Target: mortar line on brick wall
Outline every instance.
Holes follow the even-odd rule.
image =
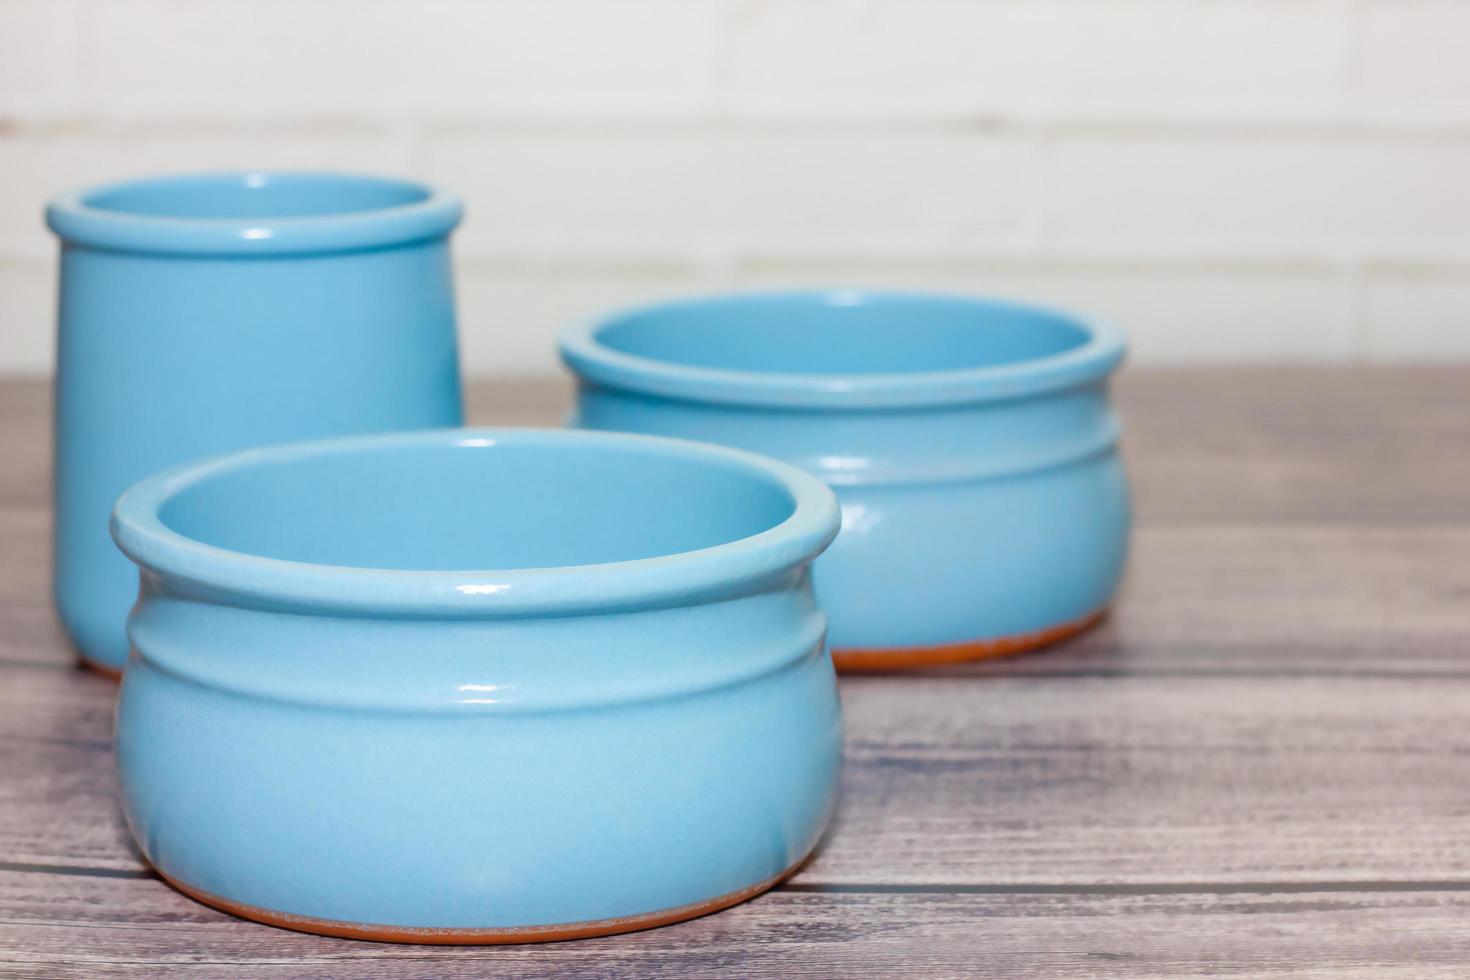
[[[860,269],[867,267],[905,273],[966,274],[981,270],[1050,271],[1068,273],[1180,273],[1185,272],[1264,276],[1333,275],[1343,268],[1340,259],[1307,255],[1254,256],[1194,256],[1174,254],[1066,251],[1033,256],[1006,251],[971,251],[960,256],[951,251],[915,254],[875,253],[784,253],[755,251],[742,255],[741,264],[748,272],[769,269],[793,269],[818,273],[829,266]],[[1462,262],[1439,261],[1422,267],[1445,273],[1470,272],[1470,260]],[[1400,268],[1420,268],[1416,263],[1406,263]]]
[[[642,136],[773,135],[940,135],[1013,134],[1034,124],[1023,118],[977,120],[969,118],[897,118],[825,116],[820,113],[797,115],[759,115],[730,111],[716,114],[686,114],[667,116],[600,114],[596,117],[579,115],[530,118],[522,116],[428,117],[424,121],[431,136],[453,138],[494,133],[530,136],[622,136],[633,134]]]
[[[1365,256],[1360,261],[1360,265],[1365,275],[1379,274],[1410,275],[1458,275],[1470,271],[1470,256],[1460,257],[1377,257]]]
[[[48,240],[41,238],[38,232],[38,241],[32,248],[0,248],[0,271],[13,271],[25,273],[41,273],[50,274],[55,259],[54,248]]]
[[[0,117],[0,136],[39,139],[90,137],[109,139],[137,139],[151,137],[178,138],[230,136],[245,138],[315,136],[382,136],[393,131],[396,119],[389,117],[356,118],[342,117],[305,117],[294,119],[243,117],[234,119],[208,118],[166,118],[104,112],[91,114],[67,114],[41,118]]]
[[[1344,142],[1394,139],[1435,142],[1460,142],[1470,138],[1470,120],[1459,116],[1433,117],[1426,116],[1391,117],[1374,114],[1357,117],[1327,116],[1317,113],[1309,117],[1253,120],[1238,118],[1176,120],[1115,118],[1062,118],[1050,124],[1058,136],[1072,137],[1079,136],[1129,138],[1225,138],[1243,141],[1291,139]]]
[[[1333,117],[1182,119],[1136,116],[1061,116],[1042,121],[1017,115],[941,115],[906,118],[823,115],[819,112],[788,116],[759,116],[735,113],[624,114],[601,112],[596,114],[445,116],[429,112],[413,116],[425,139],[521,136],[596,138],[606,136],[733,136],[839,135],[1023,136],[1044,130],[1055,138],[1091,136],[1126,138],[1189,138],[1339,140],[1393,139],[1460,142],[1470,140],[1470,116],[1450,111],[1441,115]],[[394,118],[377,115],[238,116],[234,117],[42,110],[0,118],[0,132],[12,136],[46,137],[83,135],[187,137],[229,135],[380,134],[393,128]]]
[[[909,117],[826,115],[819,112],[777,116],[730,112],[714,116],[566,116],[562,118],[505,116],[459,118],[426,116],[423,122],[430,137],[458,137],[484,135],[570,135],[593,137],[608,135],[770,135],[808,134],[877,135],[1025,136],[1044,131],[1053,136],[1196,137],[1338,139],[1395,138],[1456,141],[1470,138],[1470,118],[1462,115],[1400,117],[1371,115],[1356,119],[1315,113],[1298,117],[1193,119],[1138,116],[1059,115],[1041,119],[1020,115],[932,115]]]
[[[483,252],[460,247],[458,262],[461,271],[470,275],[546,277],[558,277],[570,274],[616,277],[695,277],[706,271],[705,265],[698,259],[682,253],[663,256],[572,254],[561,255],[531,252],[520,248]]]
[[[1248,276],[1328,276],[1342,270],[1342,260],[1310,255],[1181,255],[1176,252],[1052,251],[1041,254],[1004,248],[986,249],[973,247],[919,252],[823,251],[796,253],[744,250],[725,256],[697,255],[683,249],[631,252],[582,247],[565,243],[486,242],[469,233],[456,238],[456,256],[462,272],[474,275],[529,276],[586,275],[616,277],[701,277],[720,282],[728,274],[737,279],[777,271],[809,273],[882,270],[897,274],[965,275],[1003,271],[1037,271],[1087,275],[1197,273]],[[1408,257],[1378,256],[1359,259],[1354,264],[1362,275],[1380,274],[1433,277],[1470,277],[1470,257]],[[55,259],[54,244],[39,228],[34,236],[0,240],[0,270],[46,275]],[[419,172],[416,161],[406,172]]]
[[[741,283],[738,273],[738,262],[735,256],[727,252],[708,255],[696,264],[696,281],[702,291],[723,292],[734,290],[740,287]]]

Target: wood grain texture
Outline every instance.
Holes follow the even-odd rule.
[[[47,392],[40,384],[0,383],[0,699],[0,976],[33,977],[168,974],[523,976],[1131,976],[1463,977],[1470,963],[1470,457],[1470,370],[1132,372],[1120,387],[1139,517],[1129,581],[1115,613],[1099,630],[1055,650],[1002,661],[842,681],[848,744],[842,808],[817,858],[781,890],[718,916],[635,935],[544,947],[436,951],[301,936],[233,920],[173,893],[141,866],[116,807],[111,747],[113,685],[76,669],[49,610]],[[471,389],[472,417],[501,424],[557,424],[570,390],[561,382],[499,382]]]
[[[323,938],[241,924],[192,902],[157,881],[0,872],[0,973],[19,978],[139,976],[144,973],[210,976],[534,977],[625,976],[674,978],[887,976],[1087,978],[1091,977],[1174,978],[1215,972],[1232,976],[1294,976],[1328,978],[1460,977],[1470,948],[1464,924],[1470,913],[1470,893],[1428,890],[1358,891],[1261,891],[851,892],[788,888],[706,919],[636,934],[550,946],[445,949],[388,946]]]
[[[1470,708],[1462,681],[1426,683],[1422,677],[1043,674],[1011,677],[853,678],[842,682],[847,739],[843,804],[824,848],[796,880],[807,884],[1132,883],[1410,880],[1470,882],[1470,781],[1464,779],[1470,747]],[[5,675],[2,740],[13,753],[0,822],[0,853],[17,862],[122,869],[142,867],[129,847],[114,801],[108,682],[67,672],[34,670]]]
[[[1442,523],[1470,520],[1470,376],[1464,368],[1342,369],[1210,369],[1125,373],[1116,390],[1125,423],[1124,443],[1137,494],[1137,515],[1142,522],[1260,521]]]
[[[1470,377],[1464,368],[1275,368],[1126,371],[1116,384],[1117,401],[1125,420],[1125,446],[1136,491],[1139,522],[1261,520],[1444,522],[1470,520]],[[46,505],[50,474],[49,386],[36,381],[4,381],[0,391],[0,504]],[[474,424],[561,425],[572,397],[567,379],[496,379],[468,387],[467,413]]]

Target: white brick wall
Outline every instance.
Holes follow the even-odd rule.
[[[217,0],[95,0],[83,28],[81,78],[89,107],[133,117],[314,118],[323,114],[373,117],[501,113],[509,115],[696,112],[707,100],[722,20],[719,5],[692,0]]]
[[[1470,137],[1447,135],[1337,133],[1235,134],[1228,138],[1207,132],[1150,134],[1093,133],[1056,140],[1043,205],[1052,242],[1065,248],[1219,255],[1366,256],[1470,255]]]
[[[714,263],[774,246],[839,254],[854,248],[922,249],[936,246],[960,231],[1002,245],[1014,243],[1024,223],[1031,156],[1023,138],[984,133],[809,131],[802,127],[624,125],[610,131],[587,134],[520,132],[428,135],[424,141],[421,170],[432,179],[460,189],[473,203],[485,202],[463,232],[465,249],[517,251],[536,246],[579,253],[687,256]]]
[[[1363,348],[1366,357],[1373,360],[1412,362],[1443,359],[1470,360],[1470,280],[1461,269],[1409,268],[1378,270],[1369,275],[1365,286]]]
[[[1358,70],[1355,79],[1355,94],[1369,106],[1391,112],[1462,121],[1470,107],[1470,58],[1466,57],[1470,36],[1470,5],[1460,0],[1419,0],[1415,2],[1387,2],[1376,0],[1362,4]]]
[[[1093,311],[1126,328],[1136,353],[1150,362],[1341,362],[1350,359],[1354,347],[1343,311],[1343,275],[1323,264],[1106,260],[1009,259],[896,262],[892,260],[829,262],[786,258],[752,263],[739,276],[740,286],[790,286],[875,281],[911,288],[980,292],[1042,298],[1055,305]]]
[[[749,5],[732,47],[728,102],[739,110],[804,118],[814,112],[856,117],[891,116],[930,118],[993,114],[1031,120],[1119,115],[1186,120],[1233,116],[1270,117],[1319,111],[1339,95],[1345,52],[1345,23],[1337,4],[1289,0],[1038,0],[781,0]]]
[[[417,174],[461,189],[471,209],[459,241],[465,361],[475,373],[552,370],[552,336],[562,324],[609,307],[677,293],[775,284],[870,283],[1004,292],[1092,310],[1128,328],[1140,363],[1470,359],[1470,0],[0,0],[0,371],[45,372],[51,363],[52,251],[38,214],[45,196],[78,183],[147,172],[249,166],[324,167]]]

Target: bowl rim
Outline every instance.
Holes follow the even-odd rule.
[[[78,188],[54,196],[45,206],[46,225],[67,245],[136,253],[204,255],[269,255],[367,250],[438,238],[451,232],[463,218],[464,206],[459,196],[435,185],[403,177],[325,170],[276,170],[264,169],[191,172],[137,177]],[[213,218],[148,214],[111,209],[88,203],[96,197],[149,185],[181,185],[211,182],[239,183],[248,187],[305,180],[395,186],[423,194],[422,199],[385,207],[311,215]]]
[[[990,295],[860,287],[826,287],[811,289],[739,291],[681,298],[631,307],[570,326],[557,338],[561,359],[579,379],[612,388],[694,402],[763,407],[855,410],[938,406],[1016,399],[1095,383],[1115,371],[1126,355],[1124,333],[1107,321],[1040,304]],[[1054,354],[991,366],[891,373],[781,373],[698,367],[620,351],[600,341],[600,333],[635,316],[683,310],[696,314],[700,308],[734,303],[771,301],[799,304],[822,302],[849,305],[871,302],[924,304],[957,303],[973,306],[977,312],[1004,310],[1061,319],[1084,332],[1086,339],[1079,345]]]
[[[689,605],[731,596],[813,560],[836,536],[841,519],[835,495],[821,480],[795,467],[755,454],[699,442],[633,434],[551,429],[485,427],[430,430],[303,441],[248,450],[184,464],[146,478],[122,494],[114,508],[109,528],[118,547],[147,575],[168,580],[170,592],[235,605],[341,613],[493,618]],[[160,509],[177,494],[209,478],[263,464],[333,453],[429,448],[486,449],[509,444],[575,448],[592,444],[709,463],[756,477],[789,494],[793,511],[776,525],[746,537],[703,548],[654,557],[584,565],[511,569],[405,570],[318,564],[255,555],[208,544],[175,531],[160,520]]]

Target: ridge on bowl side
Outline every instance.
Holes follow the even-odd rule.
[[[819,480],[776,462],[718,447],[634,436],[538,430],[471,429],[343,439],[254,450],[177,469],[143,481],[119,500],[112,525],[119,545],[141,568],[141,596],[128,625],[134,651],[118,705],[117,747],[125,816],[147,859],[183,892],[236,914],[303,931],[407,942],[493,943],[549,940],[643,928],[716,910],[769,888],[811,852],[836,802],[841,724],[823,617],[811,594],[809,564],[838,531],[837,502]]]
[[[843,533],[816,565],[816,590],[831,619],[831,645],[839,669],[891,669],[1013,653],[1065,639],[1098,621],[1120,583],[1126,558],[1131,506],[1117,446],[1120,429],[1106,386],[1125,355],[1122,335],[1109,324],[1044,307],[990,298],[854,289],[834,289],[728,295],[651,305],[575,326],[561,336],[561,354],[579,382],[574,426],[701,439],[770,455],[818,474],[836,490],[843,510]]]

